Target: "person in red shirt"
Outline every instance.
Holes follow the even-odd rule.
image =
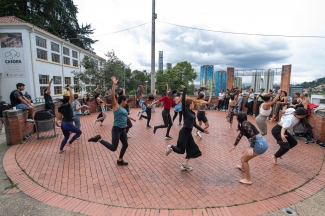
[[[154,126],[152,127],[153,131],[154,135],[155,134],[157,129],[160,128],[167,128],[167,130],[165,138],[166,140],[170,140],[173,138],[169,136],[169,133],[172,125],[172,121],[171,117],[170,112],[171,107],[176,105],[177,104],[173,101],[174,97],[174,96],[177,92],[177,90],[172,90],[174,91],[169,91],[167,94],[167,96],[162,97],[157,101],[151,104],[153,105],[163,101],[164,103],[164,108],[162,112],[163,122],[164,120],[164,125]]]

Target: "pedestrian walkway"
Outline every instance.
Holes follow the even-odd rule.
[[[324,155],[322,149],[314,144],[307,145],[301,142],[284,156],[282,160],[278,159],[278,165],[273,165],[271,157],[279,147],[270,133],[266,137],[269,143],[269,148],[266,153],[250,162],[253,185],[243,185],[237,181],[245,176],[235,166],[240,163],[240,156],[245,148],[249,145],[247,140],[244,136],[233,152],[229,153],[228,149],[232,146],[238,133],[235,129],[229,130],[225,112],[207,111],[207,116],[210,123],[209,135],[203,134],[203,140],[194,137],[202,152],[203,156],[190,161],[193,171],[189,172],[179,170],[185,156],[172,153],[166,158],[164,152],[168,144],[176,145],[178,133],[181,127],[176,124],[172,127],[170,135],[174,139],[170,140],[164,140],[166,129],[159,129],[154,136],[151,130],[146,128],[146,120],[137,120],[129,132],[129,146],[123,159],[130,164],[125,167],[117,167],[116,162],[120,148],[115,152],[111,152],[99,143],[87,143],[88,138],[100,133],[104,140],[111,142],[112,112],[108,112],[108,116],[102,127],[94,123],[96,114],[81,117],[83,135],[75,143],[75,148],[67,148],[63,154],[57,154],[62,137],[62,132],[55,138],[37,140],[35,136],[21,145],[16,145],[9,149],[4,158],[3,165],[8,176],[18,187],[21,191],[35,199],[51,205],[71,211],[91,215],[193,215],[197,214],[218,215],[260,215],[280,209],[298,202],[314,194],[325,186],[325,172],[322,168]],[[161,108],[157,108],[152,117],[151,125],[162,125]],[[267,122],[269,132],[275,122]],[[132,115],[136,116],[137,109],[132,109]],[[248,118],[255,124],[254,116]]]

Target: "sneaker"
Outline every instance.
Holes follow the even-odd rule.
[[[167,136],[166,135],[165,140],[171,140],[173,138],[169,136]]]
[[[147,125],[146,128],[151,128],[151,126],[149,125]]]
[[[100,135],[97,135],[93,137],[89,139],[88,138],[88,142],[98,142],[98,140],[102,138],[101,137]]]
[[[30,118],[29,118],[25,120],[27,121],[25,122],[34,122],[34,120]]]
[[[181,165],[181,170],[184,171],[192,171],[193,170],[192,167],[191,167],[188,165]]]
[[[202,138],[201,132],[197,131],[196,133],[198,137],[199,136],[201,140]]]
[[[122,166],[126,166],[129,164],[123,160],[119,161],[118,159],[117,161],[117,165]]]
[[[168,156],[172,151],[171,145],[168,145],[166,150],[165,151],[165,155]]]
[[[90,115],[89,111],[87,114],[88,115]]]
[[[156,129],[154,125],[152,128],[154,135],[156,133]]]
[[[79,140],[81,138],[79,137],[76,139]]]

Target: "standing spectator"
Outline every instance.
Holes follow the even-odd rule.
[[[29,122],[34,122],[33,117],[34,109],[34,105],[29,102],[27,98],[26,99],[22,93],[22,92],[25,88],[25,84],[21,83],[17,83],[16,86],[16,90],[13,90],[10,95],[10,99],[12,107],[16,107],[16,109],[28,110],[28,117],[26,121]]]
[[[223,90],[221,90],[220,94],[219,92],[218,101],[218,110],[221,111],[221,110],[224,111],[223,109],[224,101],[225,94]]]
[[[231,90],[227,89],[225,94],[224,105],[224,111],[227,111],[228,109],[229,102],[230,98],[230,91]]]
[[[70,97],[70,91],[68,89],[72,87],[68,84],[69,85],[67,85],[63,88],[65,88],[63,95],[64,96]],[[51,80],[53,80],[52,78]]]
[[[255,91],[251,88],[249,89],[248,98],[248,102],[247,107],[248,109],[247,114],[251,116],[253,115],[253,109],[254,99],[254,95],[253,91]]]
[[[237,90],[239,91],[238,97],[237,108],[238,111],[242,111],[242,106],[243,94],[241,89]]]
[[[80,129],[81,128],[80,119],[80,115],[82,114],[81,109],[83,107],[87,107],[88,109],[88,106],[87,105],[83,105],[81,106],[79,101],[78,100],[78,96],[79,98],[78,94],[74,94],[74,100],[71,105],[73,110],[73,115],[74,119],[73,120],[75,124],[76,127]],[[80,137],[76,138],[79,139],[79,138]]]
[[[47,89],[44,90],[44,94],[45,106],[46,109],[51,110],[52,114],[55,115],[55,104],[54,106],[53,100],[51,96],[51,84],[53,81],[53,79],[51,79],[47,88]],[[56,126],[59,127],[60,127],[58,120],[54,121],[56,122]]]
[[[9,109],[10,109],[11,106],[4,101],[1,101],[0,104],[0,136],[2,133],[2,128],[4,124],[3,115],[3,111]]]
[[[261,87],[260,92],[257,96],[256,98],[257,102],[256,100],[255,113],[254,112],[256,118],[259,114],[259,109],[260,105],[264,102],[263,101],[262,97],[259,96],[263,96],[265,95],[264,90],[266,89],[262,88]]]

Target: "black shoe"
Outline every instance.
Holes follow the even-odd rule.
[[[123,160],[119,161],[118,159],[117,161],[117,165],[122,166],[126,166],[129,164]]]
[[[87,115],[90,115],[90,113],[87,113]]]
[[[156,133],[156,129],[157,129],[154,125],[152,128],[154,135]]]
[[[98,140],[102,138],[101,137],[100,135],[97,135],[93,137],[89,139],[88,138],[88,142],[98,142]]]

